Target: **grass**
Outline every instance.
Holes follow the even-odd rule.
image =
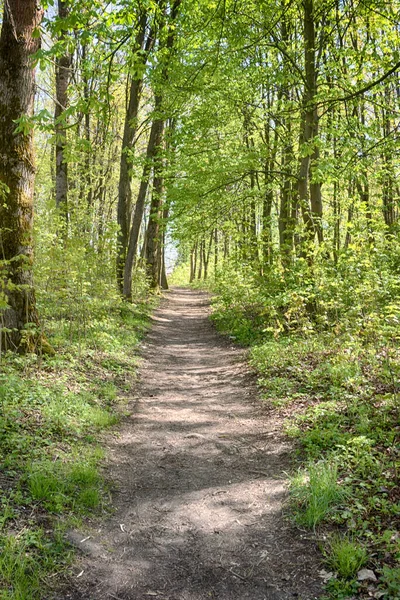
[[[377,348],[375,343],[360,343],[350,336],[335,336],[324,333],[316,333],[310,336],[288,336],[260,344],[251,349],[251,362],[259,374],[259,381],[265,402],[278,409],[285,419],[285,432],[297,442],[301,460],[307,462],[307,468],[300,470],[291,480],[291,506],[295,521],[303,527],[323,530],[323,534],[329,541],[325,552],[329,566],[336,572],[336,580],[328,584],[329,598],[344,598],[366,592],[367,583],[358,583],[354,576],[360,564],[365,564],[373,570],[379,579],[377,589],[383,598],[400,598],[400,586],[385,579],[385,572],[397,573],[400,557],[400,541],[396,532],[400,511],[398,477],[400,469],[400,456],[398,452],[400,413],[396,388],[393,384],[393,373],[400,362],[399,351],[391,350],[391,363],[388,368],[388,351]],[[346,533],[338,538],[337,531]]]
[[[44,587],[43,577],[50,574],[60,568],[60,564],[66,564],[71,556],[70,551],[66,546],[61,532],[55,530],[51,539],[41,528],[25,527],[20,533],[0,534],[0,579],[1,583],[0,594],[0,600],[23,600],[38,599],[43,597]]]
[[[310,528],[315,528],[320,522],[324,520],[332,509],[337,507],[345,498],[346,494],[346,490],[338,484],[337,465],[331,462],[322,461],[317,463],[311,463],[307,470],[302,470],[291,479],[290,487],[293,504],[293,509],[298,523]]]
[[[293,439],[301,466],[290,480],[290,508],[293,521],[299,526],[309,528],[327,540],[325,555],[335,576],[327,587],[328,598],[336,599],[368,594],[368,583],[360,583],[355,579],[356,567],[363,563],[377,575],[376,594],[385,600],[400,598],[400,539],[398,533],[400,510],[400,455],[398,451],[400,439],[400,396],[397,382],[400,377],[400,346],[391,331],[363,328],[359,331],[354,323],[337,323],[337,331],[312,326],[299,311],[297,320],[280,329],[278,321],[282,316],[271,299],[238,273],[233,273],[231,282],[216,285],[217,296],[214,303],[214,320],[220,329],[241,343],[250,346],[249,356],[251,364],[257,373],[262,398],[267,406],[279,412],[282,417],[286,434]],[[277,321],[273,328],[268,325],[275,317]]]
[[[337,535],[330,538],[326,555],[326,562],[328,566],[341,576],[345,578],[351,578],[356,576],[358,571],[365,565],[368,559],[368,554],[366,548],[356,541],[347,537],[342,537]]]
[[[68,568],[72,554],[64,535],[66,528],[79,525],[81,518],[92,519],[107,511],[108,490],[100,469],[105,453],[100,443],[100,432],[118,423],[124,409],[124,399],[132,386],[138,365],[137,351],[140,340],[148,325],[148,317],[154,303],[147,301],[143,287],[140,301],[131,305],[124,305],[110,289],[104,291],[101,300],[86,293],[65,310],[65,302],[55,293],[40,307],[48,338],[56,351],[54,356],[2,354],[0,360],[0,600],[38,600],[51,597],[51,588]],[[77,289],[71,285],[71,294],[78,294]]]

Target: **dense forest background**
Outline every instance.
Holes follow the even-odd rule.
[[[21,489],[10,487],[4,524],[19,516],[27,485],[29,499],[47,492],[35,487],[44,463],[48,486],[61,477],[47,461],[46,439],[71,436],[71,418],[75,434],[114,422],[111,407],[116,395],[115,378],[131,367],[128,355],[138,340],[127,342],[129,332],[143,330],[148,294],[167,288],[166,257],[178,255],[173,283],[209,285],[214,293],[214,318],[219,328],[241,344],[251,346],[251,360],[260,377],[266,401],[288,414],[288,433],[301,440],[307,468],[292,482],[293,510],[303,527],[329,522],[344,530],[336,555],[348,551],[350,567],[337,565],[334,543],[330,546],[330,567],[341,576],[329,581],[331,597],[350,597],[364,584],[353,578],[359,567],[372,558],[383,585],[374,597],[395,598],[400,593],[398,517],[399,422],[400,218],[400,4],[393,0],[199,0],[47,1],[42,12],[33,1],[5,0],[0,43],[0,178],[1,288],[0,292],[2,384],[2,463],[8,478],[21,477]],[[69,510],[79,487],[84,509],[95,505],[96,475],[88,471],[85,485],[73,474],[64,501],[50,502],[48,511]],[[99,363],[105,370],[94,385],[80,370],[81,384],[66,412],[61,383],[67,372],[76,380],[81,360],[93,375]],[[47,414],[37,442],[32,411],[41,411],[53,383],[61,397]],[[2,544],[12,554],[21,542],[4,534]],[[87,424],[78,424],[83,402],[87,402]],[[13,584],[0,560],[0,580]],[[33,437],[37,454],[32,467],[29,457]],[[88,457],[85,468],[92,469],[98,457]]]

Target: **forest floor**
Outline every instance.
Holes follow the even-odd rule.
[[[127,415],[118,431],[108,438],[109,454],[107,473],[116,486],[112,502],[115,510],[108,520],[84,530],[69,531],[69,540],[82,551],[73,567],[71,579],[58,600],[140,600],[153,597],[162,600],[257,600],[316,599],[322,594],[318,554],[314,543],[289,525],[282,515],[287,495],[286,471],[291,467],[291,445],[282,434],[280,417],[265,411],[258,397],[255,379],[247,366],[245,352],[217,333],[209,319],[209,297],[204,292],[176,288],[167,295],[153,316],[153,325],[142,346],[143,361],[138,384]]]

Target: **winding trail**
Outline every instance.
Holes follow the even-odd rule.
[[[63,599],[108,600],[144,600],[150,598],[165,600],[259,600],[316,599],[321,593],[318,572],[318,561],[313,544],[291,529],[282,518],[282,505],[286,496],[284,472],[288,467],[290,446],[279,434],[280,421],[266,415],[258,399],[254,379],[248,371],[242,350],[235,348],[217,333],[208,319],[209,299],[205,293],[184,289],[173,289],[153,316],[153,326],[143,345],[143,362],[137,394],[118,436],[110,442],[110,475],[118,487],[113,500],[116,512],[100,529],[94,530],[86,541],[80,541],[88,535],[71,531],[70,540],[82,549],[82,555],[74,568],[75,575]]]

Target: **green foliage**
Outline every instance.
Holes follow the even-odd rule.
[[[7,535],[0,534],[0,580],[1,584],[0,595],[1,600],[25,600],[38,599],[42,597],[43,587],[43,578],[52,574],[54,570],[66,565],[70,557],[60,531],[56,530],[52,538],[48,537],[41,528],[35,527],[31,525],[20,532]]]
[[[396,567],[392,568],[384,565],[382,575],[382,587],[385,591],[385,598],[395,598],[400,597],[400,567]]]
[[[312,276],[307,280],[305,265],[298,272],[282,273],[274,264],[263,278],[253,269],[230,262],[224,273],[220,272],[215,280],[214,320],[223,331],[250,346],[250,363],[257,372],[264,402],[273,406],[284,415],[286,433],[298,442],[300,456],[308,464],[292,477],[290,488],[290,509],[295,521],[302,527],[323,530],[328,539],[325,551],[330,567],[339,574],[326,585],[329,598],[347,598],[358,592],[363,586],[353,578],[358,566],[372,562],[377,576],[380,568],[380,589],[384,598],[396,597],[396,568],[391,572],[400,556],[398,537],[394,534],[399,513],[397,478],[400,467],[398,450],[400,409],[398,383],[400,356],[397,328],[398,287],[392,265],[393,255],[375,256],[368,263],[368,271],[358,268],[354,249],[339,264],[335,273],[322,263],[312,268]],[[364,250],[357,249],[360,261]],[[340,539],[335,532],[339,528],[342,533]],[[386,283],[382,286],[377,284],[378,279]]]
[[[336,509],[345,498],[347,492],[337,483],[338,476],[337,467],[334,463],[324,462],[312,464],[305,471],[301,471],[290,481],[291,496],[295,506],[296,519],[299,523],[308,527],[313,528],[326,518],[329,512],[332,508]]]
[[[366,548],[365,548],[355,541],[346,537],[334,536],[329,540],[328,549],[326,552],[326,559],[327,565],[344,578],[351,578],[355,576],[360,568],[367,562],[368,556]]]
[[[138,365],[137,346],[148,324],[148,315],[155,301],[147,302],[147,289],[142,272],[138,272],[135,280],[136,304],[129,305],[122,302],[115,291],[113,270],[100,265],[94,252],[85,251],[85,239],[71,238],[68,244],[57,242],[48,230],[37,233],[40,243],[36,272],[37,294],[47,338],[56,350],[53,355],[30,354],[23,356],[7,353],[2,355],[0,365],[0,464],[3,492],[0,504],[0,600],[32,600],[49,596],[42,581],[67,567],[70,553],[62,531],[69,523],[88,514],[94,515],[107,507],[107,484],[102,477],[100,467],[105,454],[98,441],[98,432],[118,423],[122,411],[121,394],[130,389]],[[40,524],[45,520],[48,524],[43,531]]]

